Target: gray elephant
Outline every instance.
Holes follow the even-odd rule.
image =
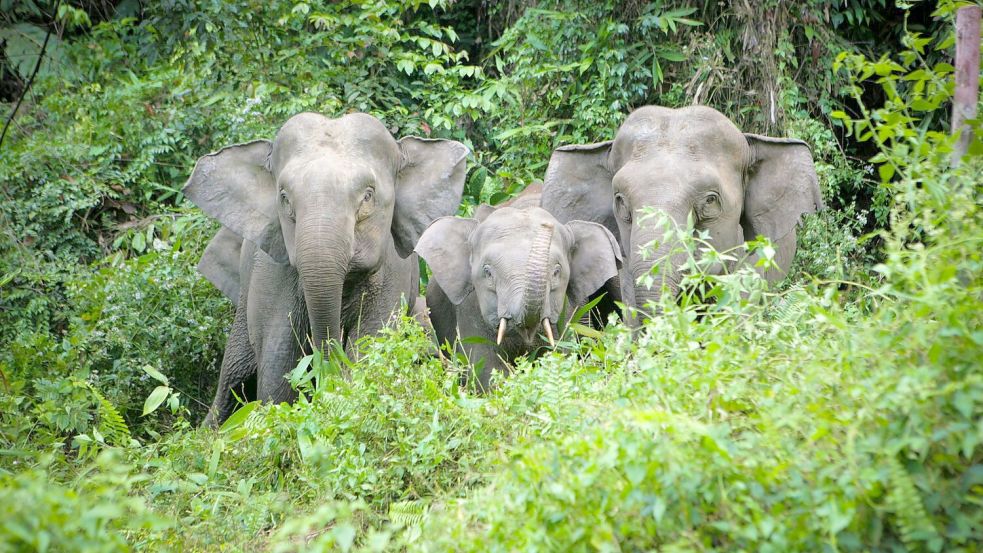
[[[482,211],[478,219],[447,217],[436,220],[421,236],[415,251],[429,264],[432,274],[427,290],[427,301],[438,342],[458,343],[458,338],[481,337],[481,342],[467,341],[460,345],[476,368],[478,389],[487,389],[493,370],[504,371],[515,358],[545,344],[541,335],[553,342],[557,322],[565,305],[569,315],[592,293],[618,272],[621,261],[620,249],[614,236],[602,225],[575,220],[563,225],[543,209],[534,206],[525,208],[505,207]]]
[[[717,251],[727,250],[763,234],[776,245],[775,261],[779,270],[771,269],[763,274],[771,282],[783,279],[792,262],[796,247],[796,226],[802,216],[823,207],[810,149],[803,141],[742,133],[727,117],[710,107],[694,106],[677,109],[646,105],[630,114],[612,141],[588,145],[564,146],[553,152],[544,181],[541,205],[562,222],[577,219],[597,222],[617,234],[627,261],[620,275],[622,295],[627,306],[637,309],[659,299],[661,292],[659,285],[651,289],[635,284],[639,278],[650,273],[656,261],[672,250],[674,243],[661,243],[656,251],[643,256],[641,249],[662,236],[660,231],[639,218],[644,207],[663,210],[676,225],[685,226],[691,214],[697,230],[707,230]],[[678,292],[680,256],[670,258],[671,273],[662,275],[669,291]]]
[[[184,190],[188,198],[224,226],[203,253],[200,271],[238,304],[223,360],[218,390],[205,423],[214,426],[228,417],[233,406],[231,391],[241,391],[249,377],[256,375],[256,398],[280,402],[294,397],[284,376],[313,344],[321,348],[330,337],[350,347],[359,337],[379,330],[401,306],[414,306],[419,286],[419,265],[413,249],[421,234],[434,219],[456,212],[462,195],[468,149],[458,142],[407,137],[396,141],[378,119],[365,114],[349,114],[334,120],[312,112],[292,116],[280,129],[273,141],[259,140],[226,148],[199,159]]]

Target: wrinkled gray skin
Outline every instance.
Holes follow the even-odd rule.
[[[589,145],[561,147],[554,152],[547,170],[541,204],[561,222],[577,219],[598,222],[617,234],[627,261],[620,275],[622,295],[627,306],[637,309],[659,300],[661,293],[659,284],[650,289],[634,283],[652,270],[655,260],[664,257],[676,244],[664,243],[644,258],[639,251],[663,234],[648,221],[639,222],[642,208],[664,210],[676,225],[685,226],[689,215],[693,214],[696,228],[708,230],[714,247],[721,252],[763,234],[777,246],[775,260],[779,270],[769,269],[764,275],[771,283],[783,279],[792,262],[796,246],[796,226],[802,216],[823,207],[811,153],[805,142],[741,133],[729,119],[711,107],[697,106],[674,109],[647,105],[630,114],[612,141]],[[661,275],[673,295],[679,290],[681,255],[670,259],[671,272]],[[757,260],[744,258],[741,262],[753,263]]]
[[[287,120],[272,142],[261,140],[229,147],[200,158],[183,192],[201,209],[224,225],[205,251],[198,268],[238,305],[225,352],[218,390],[205,424],[215,426],[228,417],[233,406],[231,390],[241,395],[247,378],[255,374],[257,399],[276,402],[294,399],[285,375],[314,344],[321,346],[331,337],[349,346],[361,336],[378,331],[402,305],[413,306],[418,292],[418,260],[411,252],[421,234],[434,219],[457,211],[465,178],[467,148],[458,142],[409,137],[396,141],[378,119],[365,114],[350,114],[334,120],[315,113],[302,113]]]
[[[461,344],[471,363],[478,367],[477,382],[480,389],[487,389],[493,370],[505,372],[516,357],[545,344],[543,320],[548,320],[555,337],[556,325],[566,302],[567,317],[592,293],[617,272],[622,260],[615,237],[600,224],[578,221],[561,224],[545,210],[537,207],[502,207],[483,214],[482,219],[444,217],[434,222],[421,237],[416,250],[433,272],[427,290],[427,303],[438,343],[455,343],[458,338],[481,337],[488,342]],[[495,345],[501,319],[506,320],[506,333],[500,346]]]

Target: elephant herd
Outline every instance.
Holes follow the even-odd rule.
[[[639,219],[646,210],[659,209],[678,225],[694,224],[718,250],[733,248],[762,234],[774,242],[776,266],[762,275],[772,282],[781,279],[791,264],[796,245],[796,225],[802,216],[823,207],[809,146],[800,141],[741,133],[729,119],[710,107],[696,106],[674,109],[648,105],[631,112],[610,142],[559,147],[552,155],[544,179],[501,207],[479,206],[472,218],[456,217],[465,179],[468,148],[457,141],[408,137],[396,140],[378,119],[360,112],[333,119],[312,112],[292,116],[271,141],[261,140],[227,147],[199,159],[183,191],[186,196],[223,226],[203,252],[198,270],[235,303],[236,311],[223,358],[217,392],[204,424],[215,426],[232,414],[234,395],[245,396],[247,382],[255,382],[255,398],[276,402],[294,399],[285,376],[301,356],[332,338],[349,350],[359,338],[376,332],[402,310],[428,312],[436,340],[457,345],[474,365],[478,387],[485,389],[494,371],[505,371],[514,358],[553,340],[562,317],[601,292],[635,312],[658,299],[662,289],[677,290],[681,259],[671,257],[660,288],[636,284],[674,245],[664,242],[653,252],[644,247],[661,238],[660,231]],[[417,254],[431,270],[423,309]]]

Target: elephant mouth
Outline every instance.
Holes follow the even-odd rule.
[[[512,345],[517,342],[521,345],[527,347],[538,346],[547,343],[552,347],[555,347],[555,341],[553,329],[554,323],[548,318],[543,318],[540,325],[515,325],[512,321],[502,318],[499,322],[497,337],[496,341],[498,345]],[[545,336],[545,341],[539,336]]]

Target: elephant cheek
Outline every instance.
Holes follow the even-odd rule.
[[[281,230],[290,265],[296,266],[296,223],[288,217],[281,214],[280,219]]]
[[[391,241],[387,228],[382,228],[378,225],[367,225],[361,228],[356,226],[351,264],[352,270],[361,271],[375,271],[379,269],[384,258],[384,249]]]

